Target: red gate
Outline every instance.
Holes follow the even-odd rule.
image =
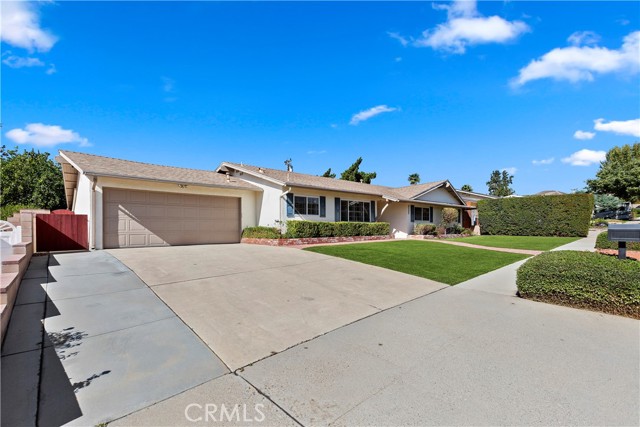
[[[64,214],[57,214],[37,214],[35,221],[35,229],[36,251],[42,251],[88,250],[88,219],[87,215]]]

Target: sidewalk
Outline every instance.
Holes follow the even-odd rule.
[[[528,260],[523,260],[474,278],[456,285],[457,288],[467,289],[511,296],[516,296],[517,291],[516,280],[518,268]],[[553,251],[567,250],[586,251],[595,251],[595,243],[597,236],[601,231],[597,230],[588,232],[588,236],[565,245],[553,249]]]

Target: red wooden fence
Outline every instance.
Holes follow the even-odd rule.
[[[37,251],[54,251],[77,250],[88,250],[88,219],[87,215],[36,214],[36,230],[35,238]]]

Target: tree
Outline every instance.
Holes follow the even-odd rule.
[[[66,204],[61,166],[49,158],[49,153],[45,152],[41,153],[34,150],[19,153],[18,149],[9,150],[3,145],[0,149],[0,181],[2,185],[0,193],[0,206],[15,205],[35,206],[39,208],[51,209],[65,208]]]
[[[605,161],[601,162],[600,168],[596,174],[596,178],[586,181],[589,190],[598,194],[611,194],[624,200],[634,202],[640,199],[640,143],[634,143],[633,146],[629,145],[625,145],[621,147],[615,147],[608,151],[606,155]]]
[[[510,186],[513,181],[513,175],[510,175],[505,169],[501,172],[498,170],[494,170],[491,174],[490,180],[486,183],[488,188],[488,194],[495,196],[502,197],[508,196],[514,194],[515,192]]]
[[[376,178],[377,175],[376,172],[371,172],[371,173],[360,171],[359,168],[362,161],[362,157],[359,157],[352,165],[341,174],[341,180],[345,180],[349,181],[360,182],[370,184],[372,180]]]
[[[473,192],[473,190],[472,186],[468,184],[464,184],[460,189],[462,191]]]
[[[420,177],[418,173],[413,173],[408,176],[408,180],[410,184],[411,185],[415,185],[419,183],[420,183]]]
[[[594,196],[595,206],[602,209],[609,210],[615,209],[624,202],[623,200],[615,196],[608,194],[595,194]]]
[[[336,174],[331,172],[333,171],[331,169],[330,167],[323,175],[320,176],[330,178],[335,178],[336,176]]]
[[[457,222],[458,216],[458,210],[453,208],[448,208],[448,207],[442,209],[442,225],[445,229],[447,231],[453,224]]]

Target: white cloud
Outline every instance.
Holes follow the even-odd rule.
[[[593,132],[584,131],[580,130],[576,130],[573,136],[575,139],[582,140],[590,140],[594,138],[596,134]]]
[[[2,1],[1,26],[1,40],[10,45],[26,49],[31,52],[35,50],[45,52],[51,49],[57,41],[56,37],[48,31],[40,28],[40,16],[34,2],[20,1]]]
[[[49,75],[55,74],[57,71],[55,64],[51,63],[50,65],[49,63],[49,67],[46,71],[46,74]]]
[[[600,40],[600,36],[596,33],[591,31],[577,31],[570,35],[567,40],[570,44],[575,46],[588,45],[593,45],[597,44]]]
[[[318,155],[327,153],[327,151],[325,150],[311,150],[307,151],[307,154],[312,155]]]
[[[515,167],[506,167],[508,168],[503,168],[502,171],[506,171],[508,174],[513,175],[517,172],[518,169]]]
[[[421,37],[414,42],[415,47],[430,47],[437,50],[442,50],[457,54],[465,53],[467,46],[492,43],[505,43],[513,40],[523,33],[530,31],[529,25],[521,21],[508,21],[498,16],[483,17],[477,12],[475,0],[468,1],[464,0],[458,0],[449,5],[434,5],[434,9],[447,10],[448,20],[434,28],[424,31]]]
[[[401,57],[398,57],[394,58],[395,62],[401,62],[403,58]]]
[[[551,158],[539,160],[534,160],[533,159],[532,164],[537,166],[540,165],[548,165],[553,163],[555,159],[556,158],[551,157]]]
[[[568,157],[562,159],[562,163],[567,163],[573,166],[588,166],[599,163],[605,160],[606,156],[606,151],[597,151],[586,149],[582,149],[572,154]]]
[[[351,119],[349,124],[356,125],[371,118],[380,114],[390,112],[396,111],[399,109],[394,107],[389,107],[386,105],[379,105],[366,110],[364,110],[358,113],[353,115]]]
[[[71,130],[64,129],[59,126],[53,125],[47,125],[40,123],[32,123],[26,125],[24,129],[18,128],[6,132],[5,136],[9,139],[19,144],[30,144],[39,147],[51,147],[59,144],[68,143],[76,143],[82,146],[90,146],[89,141],[81,136],[77,133]]]
[[[39,58],[31,57],[21,57],[14,55],[8,55],[1,61],[6,65],[12,68],[35,67],[39,67],[46,65]]]
[[[549,78],[557,80],[566,80],[574,83],[580,81],[593,81],[596,74],[627,73],[633,74],[640,71],[640,31],[635,31],[624,37],[622,46],[618,49],[612,49],[596,46],[572,46],[553,49],[538,59],[532,61],[526,66],[520,69],[518,76],[511,81],[511,86],[518,87],[534,80]]]
[[[396,32],[387,32],[387,35],[391,38],[398,41],[402,46],[407,46],[409,42],[409,40],[405,37]]]
[[[604,123],[604,119],[601,118],[594,121],[594,129],[599,131],[608,132],[612,132],[621,135],[629,135],[637,137],[640,137],[640,118],[638,119],[623,121],[611,121],[607,123]]]

